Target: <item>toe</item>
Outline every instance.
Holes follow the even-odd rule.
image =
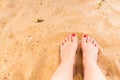
[[[96,42],[96,47],[99,48],[98,42],[97,44]]]
[[[61,47],[64,46],[64,40],[61,44]]]
[[[69,38],[68,35],[65,39],[65,43],[68,42]]]
[[[63,42],[64,45],[67,41],[67,38],[65,38]]]
[[[66,38],[67,41],[69,41],[69,34]]]
[[[91,41],[93,45],[94,43],[94,39],[92,37]]]
[[[83,35],[82,38],[81,42],[86,43],[87,41],[87,35]]]
[[[77,42],[77,35],[76,34],[72,34],[72,42]]]
[[[92,39],[94,38],[90,37],[90,41],[92,44]]]
[[[96,43],[96,41],[94,39],[93,42],[94,46]]]
[[[89,35],[87,38],[87,43],[90,43],[90,39],[91,39]]]
[[[94,42],[94,46],[97,47],[98,47],[98,43],[95,41]]]
[[[71,42],[71,35],[68,35],[68,42]]]
[[[61,46],[64,46],[67,41],[68,43],[68,36],[62,41]]]
[[[92,44],[96,47],[97,46],[97,42],[94,40],[93,39]]]

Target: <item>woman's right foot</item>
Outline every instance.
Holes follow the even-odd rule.
[[[92,38],[89,36],[85,35],[82,37],[81,46],[83,57],[83,64],[84,66],[90,62],[91,61],[95,62],[96,64],[98,52],[98,45],[96,41]]]
[[[77,39],[77,35],[76,34],[72,34],[72,35],[67,36],[65,39],[62,43],[60,48],[61,58],[61,63],[66,63],[64,64],[69,63],[70,63],[74,65],[75,65],[75,57],[78,44]]]

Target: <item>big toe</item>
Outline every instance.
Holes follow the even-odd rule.
[[[78,43],[77,42],[77,35],[76,34],[72,34],[72,42]]]
[[[82,38],[81,43],[86,43],[87,41],[87,35],[83,35]]]

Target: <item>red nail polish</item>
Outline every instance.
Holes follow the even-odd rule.
[[[75,34],[72,34],[72,36],[75,36]]]
[[[87,35],[84,35],[84,37],[87,37]]]

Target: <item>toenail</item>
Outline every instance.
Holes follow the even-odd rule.
[[[96,47],[96,44],[95,45]]]
[[[87,35],[84,35],[84,37],[87,37]]]
[[[75,34],[72,34],[72,36],[75,36]]]
[[[62,43],[62,47],[64,45],[63,41]]]

